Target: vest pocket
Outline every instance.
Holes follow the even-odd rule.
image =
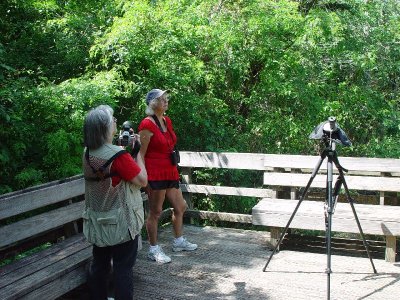
[[[89,208],[86,208],[82,215],[83,219],[83,232],[85,236],[90,243],[94,244],[99,247],[110,246],[122,243],[128,241],[130,238],[128,226],[125,216],[121,208],[116,209],[105,212],[96,212]]]

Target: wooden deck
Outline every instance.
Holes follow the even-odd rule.
[[[192,242],[199,243],[199,249],[193,252],[174,253],[170,248],[171,236],[171,228],[166,228],[160,231],[160,241],[166,253],[172,256],[172,263],[164,265],[159,265],[146,259],[146,253],[148,245],[145,241],[135,266],[135,299],[290,299],[327,299],[327,276],[325,272],[327,258],[326,254],[290,251],[285,250],[275,254],[265,273],[261,271],[271,253],[264,245],[268,233],[233,229],[207,227],[185,226],[185,232]],[[381,259],[373,259],[378,273],[374,275],[369,258],[332,255],[331,299],[400,299],[400,263],[389,263]],[[86,299],[86,288],[83,287],[59,299]]]

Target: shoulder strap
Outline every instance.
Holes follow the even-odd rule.
[[[162,128],[161,124],[157,116],[155,115],[153,115],[151,116],[159,128],[161,132],[164,132]],[[164,119],[163,121],[165,126],[166,126],[168,132],[168,128],[166,123]]]
[[[121,150],[115,154],[109,159],[107,161],[101,168],[105,169],[106,168],[108,167],[111,162],[121,155],[125,153],[127,153],[129,152],[125,150]]]
[[[90,163],[89,154],[89,150],[87,147],[85,154],[86,160],[88,164],[91,168],[94,174],[96,174],[97,178],[86,178],[84,179],[98,181],[103,180],[110,177],[119,175],[115,172],[109,173],[103,173],[106,169],[111,163],[114,160],[121,155],[125,153],[129,153],[125,150],[120,150],[120,151],[116,153],[103,164],[100,168],[96,170]]]
[[[164,133],[164,132],[162,128],[159,120],[157,116],[155,115],[150,116],[152,117],[162,133]],[[165,132],[168,132],[172,139],[172,135],[164,118],[163,120],[167,131]],[[172,148],[171,151],[177,148],[175,147],[176,146],[172,147],[171,147],[170,145],[168,146]],[[168,145],[169,143],[167,139]]]

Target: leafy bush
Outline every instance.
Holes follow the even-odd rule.
[[[340,149],[340,155],[388,157],[400,157],[397,142],[400,136],[399,82],[400,68],[399,2],[394,0],[361,2],[353,0],[347,2],[270,0],[225,1],[205,0],[147,0],[24,1],[4,0],[0,6],[3,16],[0,28],[0,116],[2,126],[0,130],[0,193],[2,193],[81,172],[82,121],[88,109],[101,103],[111,104],[119,120],[132,120],[136,126],[144,116],[144,99],[146,92],[155,87],[171,89],[172,93],[169,114],[173,120],[181,150],[206,151],[230,151],[271,153],[315,154],[315,142],[307,139],[314,127],[331,115],[335,116],[355,146]],[[233,183],[240,175],[229,176]]]

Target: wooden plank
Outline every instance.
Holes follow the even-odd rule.
[[[244,153],[231,153],[225,152],[221,153],[211,152],[195,152],[181,151],[180,154],[181,160],[179,164],[182,167],[216,168],[238,169],[257,170],[264,170],[264,154]]]
[[[81,218],[82,213],[84,206],[84,200],[76,203],[26,219],[17,222],[0,228],[0,249],[6,246],[25,239],[30,238],[40,233],[50,230]]]
[[[351,157],[339,157],[339,161],[342,166],[350,171],[373,172],[381,172],[392,173],[393,176],[397,176],[400,171],[400,159],[382,158]],[[281,168],[306,169],[310,170],[314,169],[320,158],[320,156],[294,155],[272,154],[265,154],[264,166],[267,167],[272,168],[276,167]],[[326,170],[326,163],[327,159],[325,159],[321,166],[320,170]]]
[[[385,191],[400,192],[400,178],[394,177],[382,177],[350,176],[344,175],[349,189],[354,190],[377,191]],[[312,176],[310,174],[290,173],[278,173],[264,172],[264,185],[271,186],[305,187]],[[326,175],[317,175],[313,180],[311,187],[320,188],[325,188],[327,179]],[[333,184],[334,184],[338,175],[333,175]]]
[[[326,236],[309,236],[290,234],[285,236],[283,243],[281,245],[281,249],[296,251],[305,251],[305,249],[309,249],[315,252],[326,253],[327,249],[326,244]],[[349,255],[366,257],[367,256],[365,247],[363,243],[362,239],[357,239],[341,238],[331,237],[331,250],[333,255]],[[370,254],[372,258],[384,259],[385,243],[375,241],[367,240]]]
[[[252,223],[252,215],[234,213],[214,212],[208,211],[188,210],[186,211],[185,212],[185,217],[187,217],[203,219],[215,221],[225,221],[229,222],[248,223]]]
[[[45,250],[41,251],[36,254],[11,264],[7,266],[7,270],[1,272],[0,279],[0,289],[6,286],[16,284],[22,279],[42,270],[49,267],[50,265],[58,263],[61,260],[67,257],[72,256],[86,248],[92,248],[92,247],[81,234],[77,236],[59,243]]]
[[[87,265],[83,264],[54,280],[24,295],[23,299],[27,300],[48,299],[56,299],[61,296],[85,283],[87,279]]]
[[[274,227],[272,227],[270,231],[270,236],[268,240],[267,241],[267,246],[273,249],[274,248],[276,247],[282,234],[283,230],[282,228]],[[279,249],[280,248],[276,249],[279,250]]]
[[[1,282],[3,282],[3,277],[12,272],[19,272],[19,270],[27,267],[44,257],[50,256],[55,254],[63,249],[68,248],[75,244],[85,242],[86,240],[82,233],[75,236],[69,238],[63,241],[59,242],[44,250],[24,258],[16,261],[10,264],[4,266],[0,269],[0,287],[4,285]]]
[[[400,236],[400,206],[390,206],[355,204],[356,213],[363,229],[364,233],[389,236]],[[253,221],[253,225],[259,225],[275,227],[285,227],[298,202],[297,200],[274,199],[263,199],[252,209]],[[313,201],[303,201],[290,224],[290,228],[317,230],[325,231],[324,206],[325,202]],[[355,218],[352,211],[349,203],[338,203],[334,215],[333,213],[332,230],[339,232],[359,233]]]
[[[386,247],[385,256],[385,260],[389,262],[395,262],[396,256],[396,237],[390,236],[386,236]]]
[[[388,221],[400,223],[399,214],[400,216],[400,206],[386,206],[366,204],[354,204],[357,214],[359,214],[359,218],[363,217],[364,219],[372,221],[378,221],[383,218]],[[266,198],[258,202],[258,203],[253,209],[257,209],[261,211],[269,211],[275,213],[281,213],[286,214],[293,211],[299,200],[274,199]],[[314,216],[319,216],[319,214],[324,212],[324,208],[325,202],[321,201],[311,201],[303,200],[297,213],[298,214]],[[350,204],[346,202],[338,203],[335,209],[335,215],[345,218],[352,219],[353,215]]]
[[[21,192],[6,194],[0,200],[0,220],[45,206],[51,204],[57,203],[84,194],[84,179],[80,176],[78,177],[66,182],[61,181],[61,183],[57,182],[50,185],[38,186],[33,189],[28,189],[22,193]]]
[[[33,191],[43,189],[49,187],[54,186],[71,181],[77,180],[84,177],[81,173],[80,175],[77,175],[70,177],[49,182],[30,187],[20,190],[0,195],[0,200],[21,194],[27,193]]]
[[[260,198],[267,197],[271,197],[273,192],[272,190],[260,188],[241,188],[235,187],[219,186],[203,185],[185,184],[181,184],[180,186],[183,192],[196,193],[200,193],[210,195],[228,195],[237,196],[256,197]]]
[[[77,268],[77,267],[86,265],[91,256],[91,247],[87,247],[82,250],[77,252],[72,255],[66,257],[49,266],[31,274],[31,275],[22,278],[16,283],[8,285],[1,289],[2,299],[18,299],[48,283],[61,277]]]

